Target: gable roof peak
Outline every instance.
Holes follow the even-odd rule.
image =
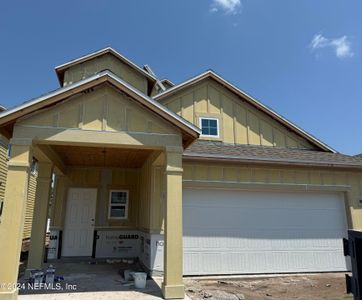
[[[173,124],[180,128],[189,136],[195,138],[201,134],[201,131],[198,127],[184,119],[155,100],[141,92],[109,70],[105,70],[92,76],[58,89],[52,92],[35,99],[26,102],[13,108],[0,113],[0,127],[15,121],[19,118],[38,110],[55,104],[67,98],[97,85],[107,82],[121,89],[126,92],[146,107],[154,111],[164,118],[168,120]],[[186,145],[187,147],[190,143],[188,141]]]
[[[281,115],[249,94],[240,89],[230,82],[219,75],[212,69],[209,69],[204,72],[189,79],[179,84],[174,86],[167,90],[161,93],[154,96],[154,100],[161,101],[167,97],[180,91],[189,86],[197,83],[208,78],[212,78],[217,82],[233,93],[247,101],[247,102],[277,121],[307,140],[318,147],[318,148],[328,152],[337,153],[337,151],[328,145],[318,139]]]
[[[61,86],[63,86],[64,72],[69,68],[75,65],[80,64],[100,56],[107,54],[111,54],[144,76],[153,83],[157,82],[157,78],[152,74],[148,72],[130,60],[114,49],[109,46],[88,54],[82,56],[78,58],[74,59],[62,64],[55,67],[55,71]]]

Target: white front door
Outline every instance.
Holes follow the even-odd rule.
[[[66,208],[63,245],[62,250],[62,256],[90,256],[92,255],[94,228],[97,193],[97,189],[87,188],[70,188],[68,192],[68,196]]]

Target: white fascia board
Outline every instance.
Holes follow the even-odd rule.
[[[16,112],[27,108],[35,104],[39,103],[48,99],[52,97],[56,96],[73,89],[92,81],[101,77],[102,72],[95,75],[82,80],[75,83],[70,84],[64,87],[58,89],[45,95],[26,102],[18,106],[16,106],[6,111],[0,113],[0,118],[10,115]]]
[[[0,113],[0,118],[7,116],[36,104],[63,93],[76,88],[93,81],[103,77],[107,76],[111,78],[127,88],[138,96],[141,97],[153,105],[181,123],[201,135],[201,130],[194,125],[168,109],[153,99],[147,96],[133,87],[133,86],[121,79],[110,71],[106,70],[99,73],[90,77],[75,83],[66,86],[48,94],[35,99],[13,108],[4,112]]]

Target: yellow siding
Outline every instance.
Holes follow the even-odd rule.
[[[204,116],[215,117],[219,119],[220,129],[220,138],[200,137],[200,139],[216,140],[220,140],[226,143],[259,145],[298,148],[315,148],[310,143],[292,132],[284,126],[236,96],[220,85],[212,80],[206,80],[189,88],[184,92],[173,95],[161,102],[168,107],[168,108],[199,127],[199,118]]]
[[[119,77],[133,86],[142,92],[147,93],[147,81],[146,77],[145,77],[125,63],[110,54],[105,54],[105,55],[98,57],[80,64],[75,65],[66,70],[64,74],[64,86],[68,85],[89,77],[98,73],[105,70],[110,70]]]
[[[140,196],[140,190],[139,185],[141,169],[130,169],[116,168],[112,169],[72,167],[69,168],[62,185],[61,190],[58,187],[53,210],[53,218],[51,222],[51,226],[62,228],[66,210],[67,195],[68,189],[72,187],[77,188],[97,188],[97,198],[96,221],[95,226],[99,228],[106,227],[129,228],[138,228],[138,223]],[[113,189],[124,189],[129,191],[129,208],[127,220],[112,220],[108,218],[109,198],[109,192]]]
[[[164,207],[163,196],[165,188],[164,181],[164,166],[159,164],[153,165],[156,156],[151,155],[140,169],[129,169],[117,168],[111,169],[74,167],[68,168],[68,172],[63,181],[61,190],[56,185],[56,196],[53,204],[51,226],[59,228],[63,228],[66,208],[67,192],[70,187],[82,187],[97,188],[98,192],[97,199],[96,222],[95,227],[100,228],[110,227],[115,228],[135,228],[146,231],[160,232],[163,228],[163,211]],[[108,219],[109,189],[124,189],[129,190],[129,215],[128,220],[112,220]]]
[[[140,176],[140,169],[113,169],[112,172],[112,184],[108,188],[106,195],[106,203],[101,204],[107,206],[107,212],[108,214],[109,189],[124,189],[129,191],[129,203],[128,220],[122,221],[116,221],[108,220],[108,217],[106,222],[107,226],[112,226],[134,228],[138,228],[138,221],[140,202],[140,190],[139,186]]]
[[[112,88],[104,85],[94,90],[93,92],[76,96],[66,102],[32,116],[19,122],[21,125],[40,126],[58,128],[75,128],[88,130],[105,131],[122,131],[148,133],[174,134],[178,131],[159,117],[143,108],[132,99],[118,92]]]
[[[165,191],[163,157],[155,165],[155,160],[159,154],[155,153],[149,157],[141,168],[128,169],[120,168],[107,169],[101,168],[70,167],[63,181],[61,190],[59,189],[57,180],[55,203],[53,204],[51,225],[54,227],[63,228],[66,208],[67,192],[70,187],[82,187],[97,188],[98,192],[97,199],[96,222],[96,228],[112,227],[113,228],[135,228],[146,231],[160,232],[163,227],[163,213],[164,205],[163,196]],[[128,220],[112,220],[108,219],[109,189],[125,189],[129,191],[129,209]]]
[[[154,153],[146,161],[141,169],[140,184],[140,199],[139,222],[139,228],[146,231],[159,232],[162,230],[163,226],[164,207],[163,196],[165,192],[164,171],[165,171],[164,162],[164,155],[159,153]]]
[[[144,165],[141,169],[140,182],[140,204],[141,202],[139,213],[138,211],[139,217],[139,227],[144,230],[148,231],[150,228],[150,218],[151,196],[151,178],[152,166],[150,160],[147,160]]]
[[[33,214],[34,204],[35,200],[36,184],[36,174],[31,174],[29,178],[28,195],[26,202],[25,220],[23,232],[23,239],[28,239],[31,235],[31,230]],[[1,181],[0,188],[0,202],[4,201],[6,182],[8,167],[7,168],[8,156],[8,140],[4,137],[0,135],[0,183]]]
[[[34,173],[32,173],[29,178],[28,195],[26,206],[25,220],[23,234],[23,239],[27,239],[30,238],[33,219],[33,213],[35,200],[36,192],[36,187],[37,183],[36,181],[37,175]]]
[[[8,142],[4,137],[0,136],[0,183],[0,202],[4,200],[6,181],[8,167],[7,169],[8,146]]]
[[[163,197],[165,189],[164,166],[153,166],[151,181],[152,179],[152,185],[151,189],[152,195],[151,199],[150,220],[150,230],[154,232],[161,232],[163,229],[164,223],[163,225],[164,217],[164,201]]]
[[[183,181],[199,181],[217,183],[215,182],[226,183],[256,183],[260,184],[263,183],[290,184],[308,184],[326,186],[333,186],[338,185],[347,186],[351,186],[348,199],[348,206],[350,210],[353,222],[353,228],[362,229],[362,211],[359,207],[358,201],[362,194],[362,172],[330,170],[313,168],[292,167],[294,168],[280,167],[257,166],[247,165],[233,166],[226,164],[216,164],[194,163],[188,162],[184,164],[184,172]]]

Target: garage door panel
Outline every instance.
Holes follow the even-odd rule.
[[[267,238],[266,234],[259,238],[256,233],[253,237],[249,231],[244,236],[241,232],[237,235],[231,236],[211,235],[206,236],[189,236],[184,239],[184,248],[190,249],[211,250],[215,249],[224,250],[233,249],[256,250],[262,248],[268,250],[325,250],[325,249],[337,251],[341,251],[343,246],[341,238],[326,238],[318,235],[314,238],[304,238],[305,234],[301,235],[296,235],[292,233],[288,235],[285,234],[281,235],[277,238]],[[340,236],[343,236],[342,231]]]
[[[184,246],[185,258],[184,273],[189,275],[204,274],[270,273],[283,272],[346,271],[346,260],[343,255],[342,239],[346,234],[346,222],[344,205],[342,195],[331,193],[267,193],[213,190],[186,190],[184,192]]]
[[[193,232],[195,225],[192,221],[196,218],[200,218],[200,215],[208,216],[198,221],[196,228],[207,228],[214,227],[215,229],[226,228],[244,227],[253,224],[253,228],[258,229],[264,229],[264,224],[256,221],[268,218],[268,227],[277,229],[282,227],[283,222],[290,222],[290,228],[296,229],[301,228],[308,231],[308,228],[313,231],[317,228],[320,229],[326,229],[332,232],[339,230],[344,223],[340,216],[342,211],[345,211],[342,207],[338,210],[301,209],[283,208],[268,209],[264,207],[260,208],[232,207],[227,206],[228,212],[228,217],[224,218],[221,214],[225,213],[225,207],[207,207],[206,202],[204,206],[192,207],[184,207],[187,214],[184,227],[187,232]],[[244,214],[240,218],[240,210],[249,212]],[[334,223],[329,221],[334,218]],[[210,225],[210,219],[214,221]],[[212,202],[205,200],[209,203]]]
[[[198,274],[200,269],[199,269],[201,264],[200,263],[202,259],[202,255],[199,251],[195,252],[194,252],[190,249],[187,254],[187,259],[184,260],[184,270],[188,270],[187,272],[190,274]]]
[[[317,247],[332,247],[333,245],[337,248],[340,248],[342,244],[341,236],[345,236],[345,232],[340,230],[332,231],[303,231],[299,230],[283,231],[279,230],[257,231],[252,231],[226,232],[219,229],[209,228],[213,231],[211,232],[204,230],[196,230],[190,234],[184,231],[184,236],[188,238],[184,240],[184,246],[206,247],[211,246],[215,247],[215,246],[219,247],[225,245],[230,246],[235,244],[235,247],[246,246],[246,244],[252,244],[264,242],[271,244],[281,244],[286,245],[286,243],[291,244],[295,244],[298,248],[302,247],[306,247],[308,248],[312,246]]]

